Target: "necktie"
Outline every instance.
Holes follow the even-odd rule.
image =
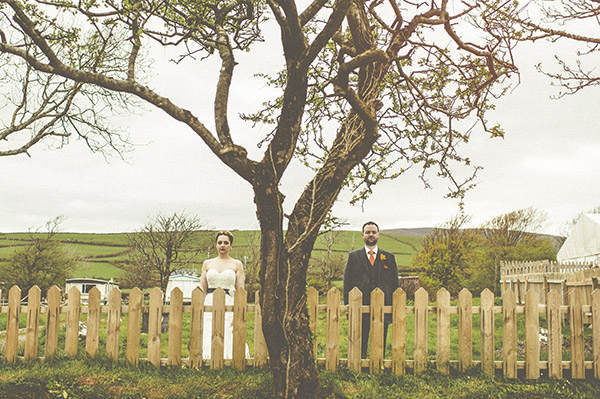
[[[374,255],[374,251],[370,250],[372,251],[369,251],[369,260],[372,266],[374,265],[375,259]]]

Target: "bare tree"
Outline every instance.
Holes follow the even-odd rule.
[[[515,246],[521,242],[532,239],[536,237],[534,233],[538,233],[545,223],[547,218],[546,213],[534,208],[531,207],[511,212],[498,216],[482,225],[481,232],[491,247],[510,247]]]
[[[252,186],[261,232],[261,301],[264,310],[263,327],[270,356],[276,397],[317,397],[318,383],[307,312],[305,284],[309,258],[319,231],[344,185],[350,185],[355,193],[354,201],[364,200],[378,181],[395,177],[415,164],[423,167],[422,180],[428,185],[426,172],[432,170],[452,183],[451,196],[460,197],[472,184],[472,176],[462,181],[454,178],[451,171],[467,164],[475,174],[478,168],[457,150],[476,131],[502,137],[503,129],[487,120],[486,114],[497,97],[506,93],[510,77],[518,72],[512,54],[517,33],[511,17],[519,11],[519,4],[494,1],[412,3],[395,1],[321,0],[298,4],[293,0],[234,0],[224,1],[158,0],[86,2],[71,0],[0,0],[0,55],[8,62],[20,62],[40,73],[139,101],[161,110],[188,127],[222,161]],[[214,100],[214,119],[210,124],[145,84],[141,56],[153,40],[156,45],[177,47],[184,57],[200,64],[211,56],[220,62]],[[241,67],[235,55],[252,50],[261,39],[283,49],[282,73],[265,78],[282,91],[279,99],[261,99],[262,111],[244,110],[244,120],[272,125],[271,133],[259,143],[264,152],[254,160],[238,142],[244,133],[231,128],[228,102],[235,69]],[[289,214],[284,214],[284,196],[279,185],[295,154],[315,171]],[[270,26],[279,29],[279,35],[262,36]],[[102,105],[93,102],[91,108],[100,113]],[[169,76],[174,80],[187,77]]]
[[[183,213],[175,213],[170,216],[158,215],[150,221],[139,231],[128,235],[129,244],[132,249],[132,260],[133,266],[129,272],[140,274],[140,270],[144,270],[147,275],[156,275],[161,290],[165,295],[169,277],[174,271],[188,267],[198,253],[205,251],[208,246],[207,235],[201,236],[204,225],[195,217],[188,216]]]
[[[308,270],[309,283],[319,290],[319,292],[324,293],[328,291],[333,285],[334,281],[339,280],[343,277],[343,273],[345,265],[346,252],[345,254],[334,253],[334,247],[338,241],[341,231],[337,228],[347,223],[338,220],[332,227],[325,226],[325,231],[320,235],[321,239],[325,246],[325,250],[320,259],[314,259]]]

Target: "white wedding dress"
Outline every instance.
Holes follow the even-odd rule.
[[[213,269],[209,269],[206,275],[209,293],[205,297],[205,306],[212,306],[213,302],[213,294],[211,291],[219,287],[224,289],[226,293],[225,302],[226,306],[234,306],[234,299],[233,295],[235,291],[236,283],[236,275],[235,271],[230,269],[219,272]],[[224,332],[224,359],[232,359],[233,329],[233,312],[225,311]],[[211,359],[212,329],[212,312],[204,312],[203,333],[203,348],[202,353],[204,359]],[[246,344],[246,357],[249,358],[248,346]]]

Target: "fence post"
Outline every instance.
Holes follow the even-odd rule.
[[[404,375],[405,371],[406,353],[406,294],[404,290],[398,287],[393,294],[392,335],[392,371],[394,375]]]
[[[161,361],[160,357],[161,351],[161,328],[162,308],[163,302],[161,290],[156,286],[150,293],[150,296],[148,322],[148,361],[154,366],[159,367]]]
[[[420,374],[426,370],[427,366],[428,348],[427,350],[428,326],[428,292],[422,287],[415,292],[415,303],[414,307],[415,313],[414,331],[415,335],[414,346],[414,371],[415,375]]]
[[[444,288],[442,288],[437,291],[436,299],[437,307],[437,335],[436,358],[436,362],[437,370],[442,374],[448,375],[450,371],[449,363],[450,359],[450,293]]]
[[[349,293],[348,326],[348,366],[351,371],[357,372],[361,372],[361,354],[362,320],[362,310],[361,312],[363,293],[355,286]]]
[[[205,294],[200,287],[196,287],[192,292],[191,304],[190,327],[190,339],[189,343],[190,363],[190,367],[202,367],[203,357],[202,353],[203,349],[204,308],[204,302]]]
[[[502,300],[503,300],[503,364],[504,376],[507,378],[517,378],[517,346],[516,348],[517,338],[516,311],[516,300],[514,292],[511,289],[504,292]]]
[[[540,347],[539,342],[539,296],[537,292],[532,289],[525,294],[525,322],[526,356],[526,378],[531,379],[535,379],[539,378]]]
[[[581,293],[580,289],[572,289],[569,295],[569,317],[571,336],[571,377],[574,379],[585,379],[585,368],[583,326],[583,313]]]
[[[494,295],[492,291],[487,288],[482,291],[480,299],[481,319],[481,351],[482,371],[490,375],[495,375],[495,357],[494,326],[495,317],[494,314]]]
[[[99,343],[100,322],[101,306],[101,293],[98,287],[93,287],[88,294],[88,313],[87,320],[86,343],[86,352],[89,356],[93,357],[97,354]]]
[[[327,292],[327,321],[326,344],[326,369],[336,373],[339,359],[339,327],[340,305],[340,293],[338,289],[333,287]]]
[[[176,365],[176,366],[181,364],[182,351],[181,347],[182,343],[182,324],[183,302],[183,293],[179,287],[175,287],[170,294],[170,304],[168,338],[168,354],[167,365]]]
[[[54,356],[58,348],[58,331],[59,327],[60,305],[61,296],[60,291],[56,285],[53,285],[48,291],[48,298],[46,332],[45,355],[46,358],[50,358]]]
[[[127,362],[131,365],[139,365],[140,341],[140,325],[142,312],[143,298],[143,293],[139,288],[135,287],[131,291],[129,295],[128,323],[127,328],[127,343],[126,354]]]
[[[470,291],[464,288],[459,293],[459,304],[458,308],[459,328],[459,371],[467,371],[472,365],[472,315],[472,295]]]
[[[247,304],[247,292],[244,288],[240,288],[235,291],[234,298],[233,326],[232,361],[233,367],[238,370],[244,370],[246,363],[246,336]]]
[[[78,347],[79,325],[79,320],[81,308],[80,299],[81,292],[76,287],[72,287],[69,291],[68,295],[67,316],[65,339],[65,352],[67,356],[72,357],[77,356]]]
[[[26,335],[24,358],[26,360],[37,359],[38,340],[39,320],[40,311],[41,293],[40,288],[35,284],[28,292]]]
[[[560,309],[561,303],[561,296],[555,289],[551,289],[548,294],[547,303],[548,342],[548,360],[549,378],[562,378],[562,335],[561,330],[562,318]]]

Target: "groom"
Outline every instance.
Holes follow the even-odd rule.
[[[393,293],[399,285],[398,280],[398,273],[394,255],[389,252],[380,249],[377,245],[379,237],[379,227],[375,222],[369,221],[362,226],[362,237],[365,244],[364,248],[359,249],[349,253],[344,275],[344,302],[347,306],[349,293],[355,286],[363,293],[363,305],[370,305],[370,299],[371,291],[378,287],[384,292],[384,301],[386,306],[392,305],[392,297]],[[370,328],[370,313],[362,313],[362,325],[361,352],[362,358],[366,358]],[[384,314],[384,353],[388,327],[392,320],[392,314]]]

